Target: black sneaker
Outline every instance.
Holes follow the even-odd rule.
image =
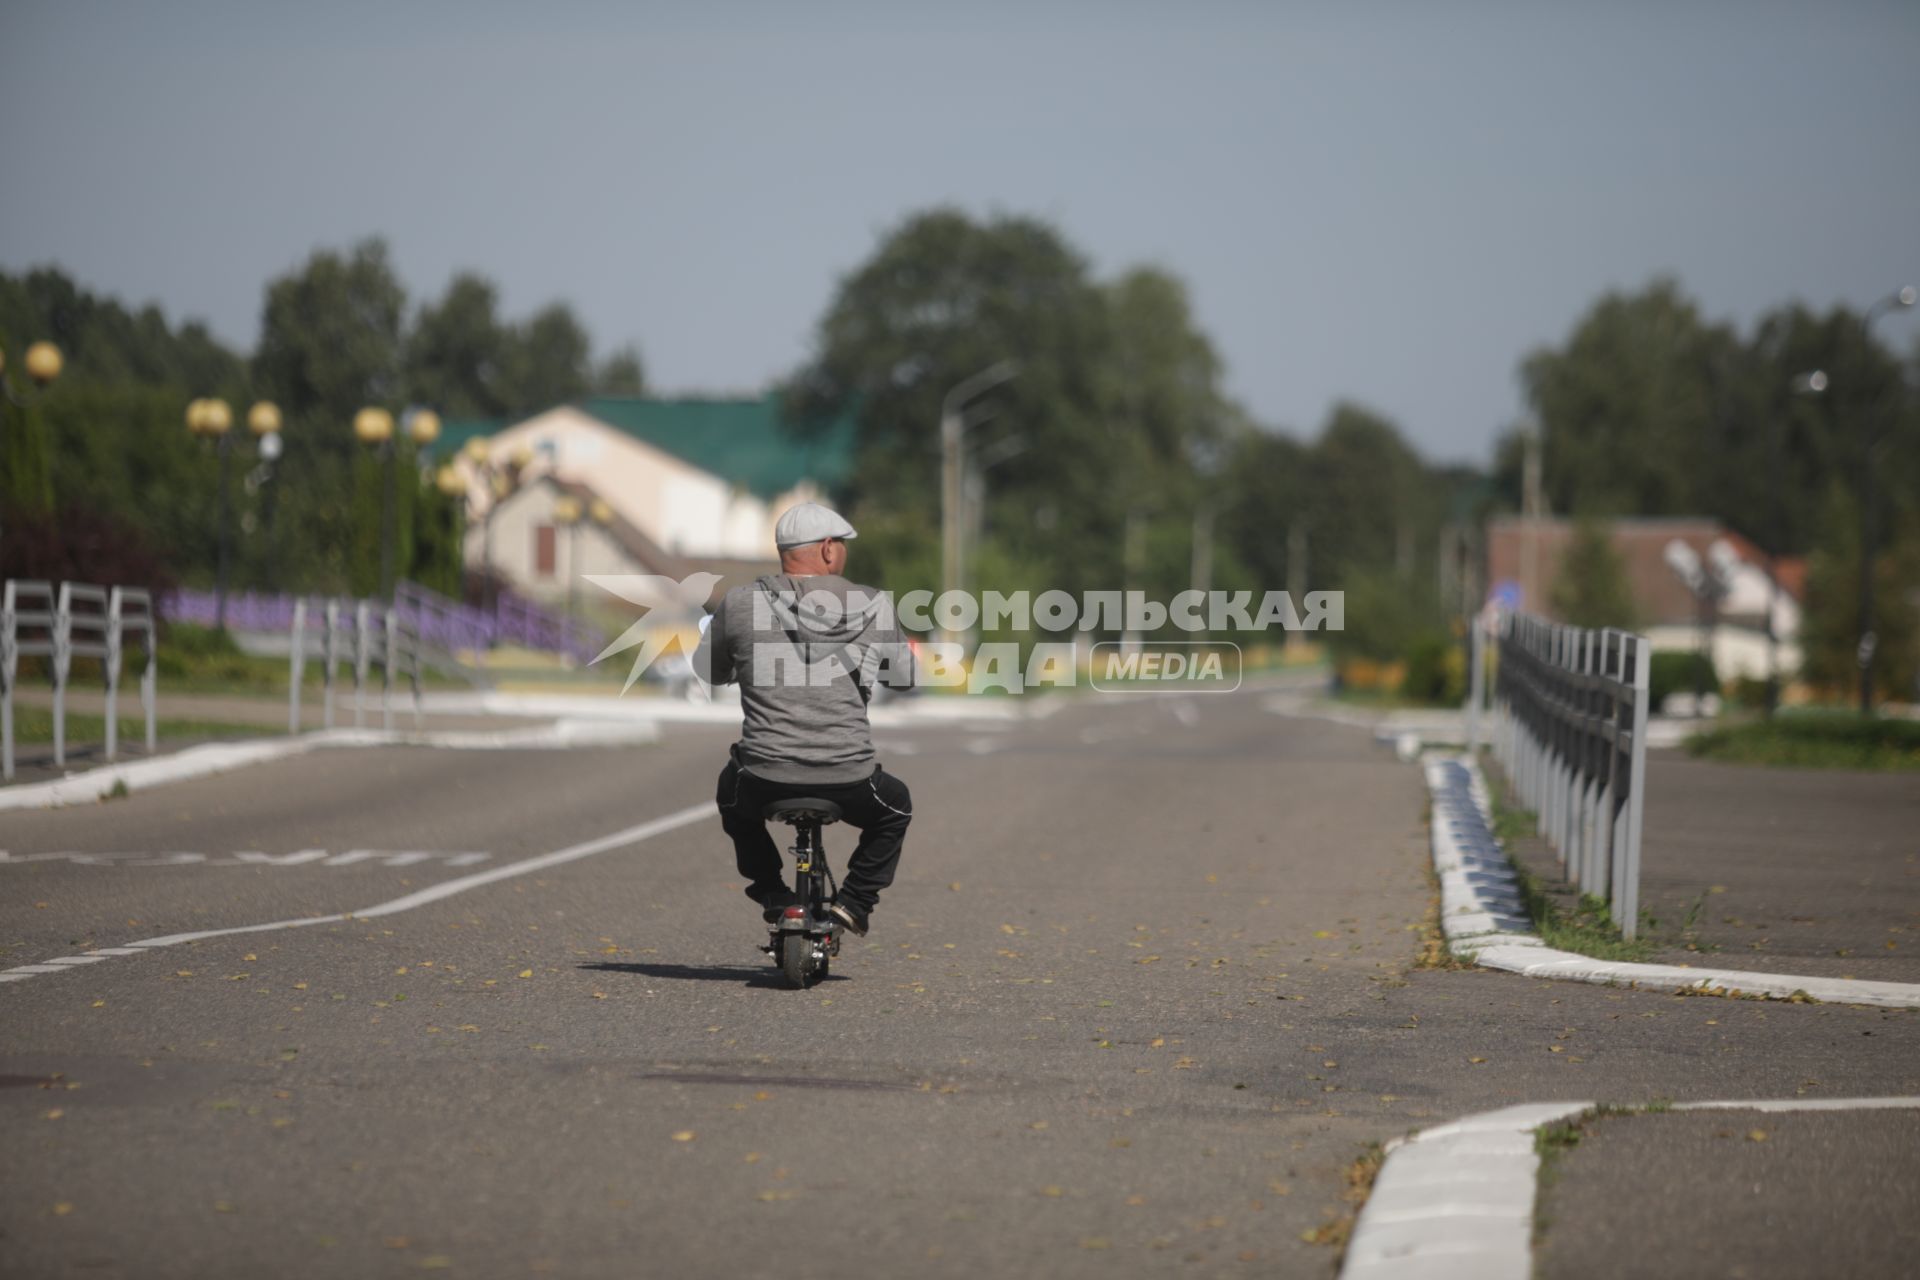
[[[763,907],[763,920],[771,925],[781,919],[786,908],[799,904],[798,894],[782,885],[765,889],[749,886],[746,890],[747,895]]]
[[[869,913],[851,904],[836,902],[829,906],[828,913],[848,931],[858,936],[864,936],[868,933]]]

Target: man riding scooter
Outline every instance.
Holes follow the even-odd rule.
[[[794,901],[779,851],[761,814],[770,802],[806,796],[830,800],[861,834],[830,912],[847,931],[864,936],[879,895],[893,880],[912,808],[908,786],[880,767],[872,744],[867,708],[876,688],[907,689],[914,685],[914,658],[896,624],[889,597],[842,577],[855,530],[840,514],[811,501],[786,510],[774,530],[782,570],[727,593],[714,613],[693,658],[696,674],[710,684],[739,683],[743,715],[742,733],[719,777],[716,798],[724,828],[734,842],[738,871],[750,881],[745,890],[772,922]]]

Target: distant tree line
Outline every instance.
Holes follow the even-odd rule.
[[[228,348],[196,321],[172,326],[155,306],[136,310],[89,292],[56,268],[0,277],[0,347],[14,363],[32,340],[53,340],[65,354],[65,371],[48,392],[5,407],[5,474],[0,475],[0,565],[8,575],[206,583],[212,579],[218,531],[218,461],[212,443],[187,434],[184,407],[194,397],[220,396],[234,408],[235,586],[369,594],[378,584],[382,471],[376,459],[350,435],[351,418],[362,407],[430,406],[445,418],[514,417],[591,393],[640,394],[646,385],[639,355],[629,347],[595,361],[586,330],[566,303],[553,303],[518,323],[500,317],[496,287],[473,272],[456,275],[439,298],[412,305],[381,240],[368,239],[343,252],[324,250],[266,286],[258,345],[250,356]],[[395,550],[398,572],[450,591],[459,589],[458,512],[427,481],[428,458],[401,440]],[[270,399],[282,409],[284,454],[270,469],[262,463],[242,422],[248,405]]]
[[[1876,679],[1881,689],[1912,698],[1920,662],[1920,401],[1920,341],[1902,357],[1885,338],[1915,333],[1913,323],[1894,314],[1869,333],[1861,314],[1841,307],[1818,313],[1794,302],[1764,314],[1745,336],[1732,325],[1707,320],[1674,280],[1659,279],[1635,293],[1609,293],[1591,306],[1562,346],[1540,349],[1522,362],[1521,378],[1539,435],[1544,496],[1551,511],[1580,518],[1676,515],[1714,516],[1767,552],[1809,558],[1804,636],[1807,678],[1833,692],[1849,686],[1855,674],[1862,553],[1861,500],[1870,487],[1876,496],[1872,554],[1876,590]],[[1606,550],[1590,535],[1576,542],[1564,599],[1587,622],[1631,623]],[[1497,443],[1493,479],[1502,504],[1518,507],[1526,441],[1523,429],[1514,429]],[[1825,376],[1818,391],[1803,377],[1817,371]]]
[[[1384,659],[1445,645],[1461,601],[1440,599],[1438,563],[1491,512],[1519,510],[1525,435],[1516,427],[1499,437],[1488,470],[1425,460],[1392,420],[1357,403],[1341,403],[1307,436],[1262,423],[1224,391],[1222,363],[1177,276],[1147,265],[1102,278],[1062,232],[1038,219],[934,209],[905,218],[839,284],[818,322],[814,353],[781,386],[792,430],[805,436],[849,415],[857,426],[855,465],[843,497],[862,531],[861,572],[890,587],[937,585],[940,575],[940,407],[953,386],[1005,360],[1019,373],[967,406],[969,579],[976,588],[1142,589],[1166,600],[1204,572],[1214,588],[1259,591],[1295,584],[1349,592],[1344,652]],[[509,321],[485,278],[462,273],[438,297],[411,304],[379,239],[322,252],[266,287],[258,345],[249,356],[228,349],[202,327],[91,295],[54,269],[0,277],[0,343],[12,354],[40,336],[61,344],[69,367],[55,390],[24,411],[9,405],[0,555],[12,570],[73,538],[23,536],[37,506],[29,443],[43,445],[53,492],[67,513],[114,513],[144,554],[188,582],[212,576],[216,462],[179,420],[189,397],[272,398],[284,410],[286,452],[273,478],[244,492],[236,582],[368,591],[378,570],[378,468],[348,429],[362,405],[430,405],[448,417],[517,417],[588,393],[643,393],[645,371],[632,348],[595,358],[585,329],[564,302]],[[1622,621],[1629,604],[1593,519],[1631,515],[1713,515],[1767,549],[1810,556],[1809,670],[1844,683],[1855,639],[1853,589],[1861,567],[1859,499],[1870,470],[1881,496],[1872,561],[1881,584],[1883,686],[1911,685],[1920,554],[1920,412],[1912,389],[1920,353],[1901,358],[1883,342],[1899,321],[1868,335],[1855,312],[1784,306],[1745,333],[1705,318],[1672,280],[1597,299],[1562,344],[1531,353],[1520,366],[1551,511],[1587,519],[1559,604],[1584,619]],[[429,485],[404,485],[401,572],[447,584],[457,576],[451,510]],[[1796,393],[1796,374],[1825,372],[1824,393]]]

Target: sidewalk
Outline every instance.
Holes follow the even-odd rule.
[[[1920,784],[1910,775],[1726,765],[1659,751],[1648,756],[1641,882],[1642,936],[1660,946],[1650,963],[1891,982],[1920,982]],[[1559,880],[1556,855],[1538,838],[1509,841],[1513,858],[1546,882]]]
[[[1920,1247],[1920,1215],[1913,1211],[1914,1187],[1920,1184],[1920,1110],[1776,1113],[1732,1109],[1662,1114],[1604,1115],[1584,1122],[1577,1142],[1553,1157],[1541,1173],[1534,1274],[1549,1280],[1618,1276],[1727,1276],[1753,1280],[1793,1280],[1816,1276],[1911,1276]]]
[[[156,698],[156,718],[160,723],[190,721],[208,725],[248,726],[266,737],[286,735],[289,706],[285,697],[167,692],[163,687]],[[49,742],[15,742],[15,786],[42,782],[105,765],[104,744],[95,736],[77,738],[69,729],[65,768],[55,767]],[[477,731],[518,729],[553,717],[504,716],[464,708],[452,712],[435,710],[430,694],[423,702],[422,728],[427,731]],[[135,732],[122,734],[116,764],[147,759],[138,696],[122,690],[118,712],[124,726],[131,721]],[[253,741],[254,737],[209,733],[159,737],[154,759],[213,741]],[[104,693],[96,689],[72,689],[67,696],[68,713],[104,717]],[[16,706],[51,709],[52,690],[25,686],[16,691]],[[302,705],[301,730],[310,731],[322,728],[322,703],[315,697]],[[351,692],[335,698],[335,728],[355,727]],[[414,728],[410,696],[395,700],[394,728],[407,732]],[[367,706],[363,726],[378,730],[383,721],[376,696]]]

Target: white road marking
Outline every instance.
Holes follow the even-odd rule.
[[[1531,1241],[1538,1166],[1534,1130],[1590,1111],[1591,1102],[1527,1104],[1467,1117],[1388,1144],[1386,1160],[1356,1224],[1340,1272],[1340,1280],[1449,1280],[1454,1277],[1525,1277],[1532,1274]],[[1708,1101],[1675,1104],[1673,1110],[1829,1111],[1920,1108],[1920,1097]]]
[[[0,866],[60,861],[89,866],[148,867],[201,865],[218,867],[247,866],[284,867],[308,865],[342,867],[377,861],[387,867],[407,867],[438,859],[451,867],[469,866],[490,859],[490,853],[474,851],[351,850],[331,855],[324,849],[306,849],[275,855],[258,851],[237,851],[223,857],[195,851],[178,851],[154,853],[57,851],[16,855],[0,849]]]
[[[220,937],[282,930],[386,916],[408,911],[489,884],[543,870],[614,849],[638,843],[718,814],[711,800],[609,834],[540,855],[451,879],[358,911],[229,928],[190,932],[134,941],[124,946],[88,951],[86,959],[140,954],[146,951]],[[12,981],[68,969],[70,964],[50,962],[44,964],[19,966],[0,974],[0,980]]]

